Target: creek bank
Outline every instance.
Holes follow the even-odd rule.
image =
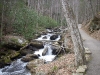
[[[98,15],[94,15],[96,16],[87,23],[88,24],[83,23],[82,26],[83,24],[82,29],[83,29],[91,36],[96,39],[99,40],[100,40],[100,35],[99,37],[100,33],[100,14],[96,14]]]
[[[0,53],[0,68],[4,67],[5,65],[9,65],[11,62],[17,58],[19,58],[17,57],[21,54],[17,51],[13,50],[5,50],[1,52]]]
[[[18,64],[23,63],[29,62],[30,63],[32,61],[40,60],[39,61],[43,60],[45,64],[46,63],[49,62],[55,59],[57,54],[57,56],[60,54],[64,55],[62,54],[64,54],[66,49],[63,48],[65,48],[63,44],[63,41],[65,41],[61,39],[64,37],[60,37],[61,34],[58,34],[61,32],[58,33],[57,31],[56,33],[52,31],[48,31],[50,32],[46,33],[46,35],[40,35],[42,36],[37,39],[33,40],[29,43],[21,48],[19,49],[21,50],[14,50],[19,52],[19,55],[20,57],[24,55],[24,57],[18,61]],[[58,37],[55,38],[55,40],[50,40],[50,37],[53,35],[58,35]],[[25,62],[22,62],[23,61]],[[12,67],[13,69],[13,66]]]
[[[74,66],[74,54],[66,54],[56,60],[50,63],[46,64],[45,64],[44,60],[40,59],[32,61],[27,64],[27,68],[30,70],[31,74],[32,75],[72,75],[72,74],[76,69]]]
[[[3,36],[2,39],[2,47],[0,53],[0,68],[5,67],[3,66],[11,64],[11,62],[12,62],[18,58],[20,58],[20,54],[19,49],[28,43],[28,41],[23,38],[19,36],[5,35],[7,36]]]
[[[58,32],[54,33],[56,32],[53,33],[51,30],[49,34],[48,32],[47,35],[43,35],[37,39],[35,40],[40,41],[42,41],[44,44],[44,49],[39,49],[39,51],[35,51],[35,54],[39,54],[40,56],[39,57],[40,59],[36,59],[29,62],[28,63],[26,67],[29,69],[32,75],[53,75],[51,74],[56,73],[54,75],[56,74],[57,75],[56,72],[56,68],[57,70],[58,71],[60,67],[63,67],[59,70],[63,69],[63,68],[65,64],[62,63],[65,62],[61,60],[62,61],[60,64],[59,60],[60,61],[60,58],[55,59],[57,58],[55,57],[58,57],[62,55],[62,58],[64,58],[68,59],[70,62],[70,58],[69,59],[65,57],[67,57],[67,56],[68,55],[64,55],[65,54],[69,52],[70,51],[72,50],[66,48],[65,46],[64,48],[64,36],[62,35],[65,35],[60,33],[62,32]],[[45,67],[45,65],[50,65],[48,70],[47,67]],[[69,54],[68,57],[73,57],[71,58],[74,59],[73,56],[74,56],[72,53],[72,56],[69,56]],[[37,70],[38,67],[41,67],[41,70]],[[54,39],[51,39],[51,37],[54,37]],[[51,54],[54,55],[56,55],[52,57]],[[59,65],[55,66],[57,64],[58,64],[59,61]],[[44,72],[47,70],[49,71],[48,72]],[[52,60],[56,60],[52,62],[51,63]],[[60,39],[58,39],[59,37],[60,34]],[[73,64],[71,65],[75,65],[74,64],[72,61]],[[62,65],[59,67],[57,66]],[[35,62],[36,62],[38,63],[34,63]],[[47,63],[48,63],[48,64],[44,64]],[[52,65],[51,65],[50,64],[54,64]],[[51,66],[52,66],[52,68],[50,67]],[[67,74],[66,72],[65,75]],[[38,62],[36,61],[38,60]],[[58,74],[60,74],[59,72]],[[55,62],[57,63],[54,63]],[[45,71],[42,71],[43,70]]]

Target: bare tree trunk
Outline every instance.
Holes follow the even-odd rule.
[[[5,0],[3,2],[2,12],[1,19],[1,23],[0,34],[0,41],[2,40],[3,30],[3,22],[4,16],[3,18],[4,14],[4,6]],[[0,43],[1,45],[1,42]]]
[[[84,49],[81,37],[80,33],[78,29],[77,22],[76,23],[75,17],[73,11],[70,7],[68,3],[68,0],[65,2],[65,0],[61,0],[62,4],[62,8],[63,8],[64,15],[69,26],[67,26],[71,28],[70,29],[72,40],[74,45],[75,59],[75,64],[78,68],[79,65],[84,65],[85,63]]]
[[[30,7],[30,0],[28,0],[28,7]]]

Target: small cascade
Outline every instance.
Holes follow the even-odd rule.
[[[48,50],[47,55],[52,55],[52,51],[51,46],[48,46]]]
[[[50,37],[54,34],[50,33],[47,33],[47,35],[40,35],[42,36],[34,40],[42,41],[40,40],[50,40]],[[47,38],[44,38],[45,37]]]
[[[53,55],[52,52],[51,46],[46,44],[43,49],[38,50],[40,51],[35,51],[35,53],[33,53],[41,56],[38,58],[43,59],[47,62],[52,61],[53,61],[56,56],[57,55]],[[47,51],[46,55],[43,56],[42,54],[46,47],[47,49],[48,47],[48,51]]]
[[[47,35],[40,35],[42,36],[34,40],[40,41],[44,41],[44,47],[45,48],[39,49],[39,51],[35,51],[34,54],[39,55],[39,59],[43,59],[47,62],[53,61],[55,59],[56,55],[53,55],[52,52],[52,47],[51,49],[52,45],[52,41],[58,41],[60,39],[60,35],[59,34],[57,39],[56,37],[56,39],[51,41],[50,38],[53,34],[54,35],[51,30],[47,29],[48,32]],[[13,62],[12,62],[10,66],[7,66],[1,69],[0,70],[0,75],[32,75],[30,73],[26,68],[27,63],[21,61],[21,59],[19,59],[17,60]],[[46,48],[47,50],[46,52],[43,56],[43,53]],[[19,41],[21,42],[20,39]]]
[[[51,33],[47,33],[47,35],[43,35],[35,40],[42,41],[42,40],[45,41],[45,44],[43,49],[39,49],[39,51],[35,51],[34,55],[35,54],[36,54],[41,56],[38,58],[43,59],[47,62],[53,61],[55,58],[57,56],[52,54],[52,50],[51,46],[52,42],[49,42],[50,41],[50,37],[55,34]],[[42,54],[44,51],[46,47],[48,49],[46,55],[43,56]],[[52,41],[56,41],[60,40],[60,35],[57,36],[59,37]],[[52,32],[52,31],[48,29],[47,31]],[[45,37],[47,38],[42,38]],[[48,42],[47,42],[47,41],[48,41]]]

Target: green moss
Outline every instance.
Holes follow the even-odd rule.
[[[9,56],[2,56],[2,59],[0,61],[5,63],[6,64],[11,63],[11,60]]]
[[[0,55],[1,59],[0,58],[0,62],[7,64],[11,63],[12,60],[11,59],[16,57],[20,55],[20,53],[16,51],[10,50],[9,50],[5,52],[0,53],[4,55]]]
[[[8,56],[10,56],[10,58],[14,58],[20,55],[20,53],[18,52],[14,52]]]
[[[21,54],[17,51],[12,50],[8,50],[6,53],[6,57],[13,58],[14,58],[20,55]]]
[[[14,38],[11,38],[11,41],[15,43],[18,43],[18,39]]]
[[[58,68],[59,67],[55,66],[52,68],[52,72],[54,72],[58,70]]]
[[[10,57],[5,57],[4,59],[5,63],[11,63]]]
[[[39,31],[40,30],[41,32],[41,28],[39,27],[45,28],[54,27],[58,26],[58,23],[53,19],[47,16],[44,16],[40,14],[38,16],[38,13],[32,9],[29,9],[26,5],[24,1],[18,0],[16,1],[17,2],[13,4],[12,2],[12,6],[13,6],[11,10],[8,10],[9,13],[8,16],[10,19],[11,20],[13,20],[15,17],[15,20],[11,23],[12,25],[11,26],[13,27],[13,31],[15,34],[16,32],[18,36],[19,35],[23,36],[27,39],[29,40],[33,38],[33,35]],[[15,13],[16,11],[16,15]]]

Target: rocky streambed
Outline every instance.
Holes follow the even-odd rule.
[[[0,75],[31,75],[32,71],[30,74],[29,70],[31,71],[32,68],[40,64],[45,64],[50,62],[56,59],[56,56],[60,54],[65,52],[67,50],[63,47],[62,43],[62,39],[61,34],[56,33],[58,34],[56,34],[54,31],[47,29],[47,33],[46,33],[43,35],[42,35],[36,39],[32,40],[29,44],[21,48],[18,52],[19,54],[20,52],[19,57],[22,56],[24,57],[21,58],[13,61],[10,65],[0,69]],[[18,41],[21,43],[24,41],[20,40]],[[11,46],[6,45],[9,47]],[[14,40],[13,40],[14,42],[16,41]],[[16,47],[18,46],[13,46]],[[11,54],[14,55],[16,54]]]

